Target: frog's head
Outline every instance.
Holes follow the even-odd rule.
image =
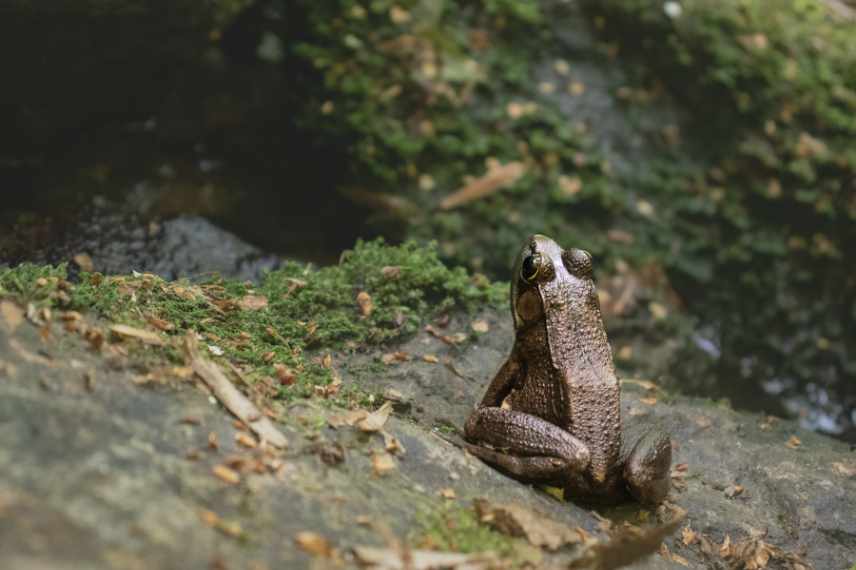
[[[546,312],[561,312],[569,316],[573,313],[580,317],[583,313],[600,316],[599,305],[592,275],[592,257],[587,251],[575,248],[563,249],[553,240],[543,235],[535,234],[526,239],[517,257],[511,282],[511,307],[516,330],[543,319]]]

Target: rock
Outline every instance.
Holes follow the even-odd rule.
[[[73,269],[88,271],[94,270],[106,274],[127,274],[134,271],[153,273],[170,280],[182,278],[200,279],[214,275],[245,280],[258,280],[264,271],[276,268],[280,262],[279,257],[265,252],[200,216],[182,215],[146,226],[128,207],[114,208],[96,204],[75,217],[69,227],[55,233],[53,239],[41,246],[30,245],[20,253],[24,262],[52,264],[71,263]],[[82,258],[87,259],[89,267],[84,267],[77,261]]]
[[[305,566],[310,555],[348,562],[350,549],[359,546],[389,547],[392,536],[418,547],[426,530],[425,513],[470,512],[472,499],[483,497],[519,504],[588,535],[604,538],[604,526],[655,516],[631,504],[594,512],[503,476],[454,445],[455,434],[505,356],[511,341],[510,323],[496,314],[485,314],[492,331],[469,344],[451,346],[424,331],[396,348],[414,357],[376,371],[384,350],[336,356],[345,386],[356,385],[368,392],[394,391],[413,405],[404,417],[393,413],[382,429],[401,443],[389,456],[396,468],[380,477],[372,472],[373,457],[384,449],[386,437],[350,426],[328,427],[326,417],[335,414],[308,401],[290,403],[278,417],[292,445],[287,452],[265,451],[240,445],[242,430],[203,390],[166,374],[164,382],[141,385],[140,362],[104,347],[102,355],[87,349],[84,341],[56,329],[47,345],[33,325],[23,322],[12,335],[0,326],[0,566],[108,568],[181,567],[269,568]],[[668,539],[660,554],[635,563],[634,568],[724,566],[748,552],[774,560],[806,560],[817,568],[846,568],[856,555],[856,479],[846,467],[856,464],[856,455],[843,443],[801,429],[795,424],[738,412],[710,401],[662,393],[650,381],[624,383],[623,412],[634,423],[656,422],[670,431],[675,442],[673,511],[687,511],[683,531]],[[581,555],[578,545],[543,554],[545,563],[565,564]],[[307,549],[294,542],[310,533],[325,549]],[[470,318],[453,319],[446,329],[450,335],[469,326]],[[337,461],[326,461],[318,449],[338,448]],[[417,355],[436,354],[440,362],[426,362]],[[793,435],[802,442],[796,448],[785,445]],[[214,474],[231,470],[229,483]]]

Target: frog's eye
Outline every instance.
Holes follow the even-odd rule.
[[[591,276],[593,267],[591,254],[584,250],[574,248],[563,252],[562,257],[567,270],[574,275],[580,277],[586,277]]]
[[[536,253],[526,257],[523,261],[521,268],[521,278],[528,283],[532,282],[538,275],[541,269],[541,255]]]

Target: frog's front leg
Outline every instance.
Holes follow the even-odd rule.
[[[582,472],[589,464],[591,454],[585,444],[564,430],[536,416],[497,407],[478,407],[470,416],[465,427],[465,438],[471,443],[466,446],[467,450],[488,463],[498,467],[521,480],[531,482],[543,482],[560,481],[570,472]]]
[[[631,444],[625,457],[623,473],[627,488],[631,495],[642,503],[655,505],[660,503],[667,496],[671,483],[671,476],[670,472],[672,447],[669,435],[659,430],[649,430],[634,438],[625,440]]]

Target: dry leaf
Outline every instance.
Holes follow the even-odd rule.
[[[451,500],[456,499],[456,494],[453,488],[444,488],[439,491],[439,495],[445,499]]]
[[[17,304],[4,300],[0,302],[0,313],[6,326],[7,330],[11,335],[17,329],[24,320],[24,311]]]
[[[328,424],[335,429],[345,426],[352,426],[364,419],[369,415],[369,411],[362,409],[350,410],[342,414],[338,414],[328,417]]]
[[[266,296],[260,295],[246,295],[238,301],[238,305],[242,310],[253,311],[264,309],[268,306],[268,300]]]
[[[313,555],[328,558],[332,556],[334,551],[328,540],[319,534],[311,531],[303,531],[296,534],[294,539],[297,546],[306,552]]]
[[[509,102],[506,107],[506,112],[509,117],[514,120],[536,113],[538,109],[537,103],[531,102],[518,102]]]
[[[465,333],[459,332],[460,333],[455,333],[451,335],[444,336],[440,339],[449,344],[459,344],[467,340],[467,336]]]
[[[801,440],[795,435],[791,435],[785,445],[789,448],[792,449],[796,449],[801,446]]]
[[[410,355],[406,352],[402,351],[397,351],[393,353],[389,353],[382,355],[381,360],[384,364],[389,365],[408,361],[410,359]]]
[[[489,331],[489,324],[486,320],[480,319],[479,320],[473,321],[471,325],[472,330],[478,333],[485,333]]]
[[[771,561],[783,562],[785,567],[804,569],[812,568],[810,564],[797,554],[789,553],[778,547],[768,543],[764,540],[766,533],[756,531],[746,538],[736,543],[732,544],[728,534],[720,549],[720,556],[730,562],[731,567],[740,568],[747,570],[760,570],[767,567]]]
[[[456,570],[486,570],[496,567],[497,561],[493,554],[489,553],[471,554],[464,554],[452,552],[441,552],[429,550],[415,550],[396,548],[355,547],[353,551],[357,562],[364,568],[369,568],[377,570],[437,570],[441,569]]]
[[[392,454],[397,455],[403,455],[406,451],[406,450],[399,440],[394,436],[385,431],[381,432],[384,439],[384,446],[386,451]]]
[[[698,534],[694,531],[688,526],[686,526],[681,530],[682,540],[683,545],[691,545],[699,541]]]
[[[91,256],[85,253],[80,253],[73,257],[74,262],[79,266],[81,270],[87,273],[91,273],[94,272],[94,264]]]
[[[401,272],[401,268],[398,266],[386,266],[381,269],[381,273],[384,278],[392,280],[392,279],[396,279],[400,276]]]
[[[200,512],[200,517],[204,524],[234,538],[238,538],[243,535],[243,531],[239,523],[235,522],[229,522],[225,521],[215,512],[208,510],[204,510]]]
[[[619,360],[627,361],[632,359],[634,351],[632,345],[624,345],[617,351],[616,356]]]
[[[621,532],[616,533],[606,542],[595,543],[589,546],[582,556],[571,564],[569,568],[596,568],[600,570],[609,570],[631,564],[659,550],[662,541],[680,527],[683,517],[679,517],[670,522],[659,526],[645,528],[623,527]]]
[[[109,330],[115,335],[124,338],[134,338],[141,341],[146,344],[158,346],[162,346],[164,342],[158,334],[153,332],[121,324],[116,324],[109,327]]]
[[[856,477],[856,464],[852,463],[848,464],[840,462],[833,462],[832,465],[834,471],[839,474],[848,477]]]
[[[697,426],[702,429],[708,429],[712,424],[711,418],[702,415],[695,418],[694,421]]]
[[[653,382],[648,380],[636,379],[623,379],[620,383],[627,384],[634,384],[639,386],[645,390],[651,391],[659,389],[658,388],[657,384]]]
[[[51,368],[54,368],[58,365],[50,359],[37,353],[31,351],[15,338],[9,338],[8,343],[9,347],[14,351],[19,358],[27,362]]]
[[[151,315],[146,317],[146,321],[151,325],[161,331],[167,332],[171,331],[175,329],[175,325],[163,319]]]
[[[731,540],[730,535],[726,534],[725,538],[722,544],[719,548],[719,555],[723,558],[727,558],[731,556]]]
[[[357,427],[364,432],[378,432],[384,427],[393,409],[392,403],[387,401],[377,410],[368,414],[367,416],[357,422]]]
[[[779,419],[774,416],[767,415],[762,418],[759,422],[758,426],[761,431],[771,431]]]
[[[510,504],[492,503],[485,499],[476,499],[473,504],[481,522],[487,524],[504,534],[515,537],[523,537],[534,546],[555,550],[564,545],[580,542],[580,537],[576,530],[548,518],[542,514],[530,510],[520,505]]]
[[[463,333],[456,333],[452,335],[444,335],[433,326],[429,324],[424,327],[424,330],[436,338],[447,344],[452,345],[458,344],[466,340],[467,335]]]
[[[241,432],[236,434],[235,439],[238,444],[244,447],[249,448],[253,448],[257,447],[257,442],[253,437],[245,433]]]
[[[362,291],[358,293],[356,300],[360,310],[360,314],[364,317],[369,317],[373,311],[374,307],[372,299],[370,295],[366,291]]]
[[[372,465],[374,474],[380,477],[384,476],[395,470],[397,467],[392,455],[386,452],[375,452],[372,456]]]
[[[411,17],[410,13],[406,10],[398,6],[393,5],[390,9],[389,14],[390,20],[394,23],[399,25],[404,24],[410,21]]]
[[[422,360],[427,363],[431,363],[434,364],[439,363],[439,359],[436,355],[432,354],[427,354],[423,355]]]
[[[568,84],[567,89],[570,94],[577,96],[582,95],[586,89],[585,85],[581,82],[577,81],[573,81]]]
[[[233,385],[215,363],[201,356],[196,339],[190,334],[185,337],[185,349],[194,371],[212,391],[215,397],[231,412],[244,423],[265,442],[277,448],[284,448],[287,444],[287,440],[280,430],[266,416],[265,418],[256,406]]]
[[[238,472],[224,465],[216,465],[212,470],[213,474],[221,480],[226,483],[234,485],[239,483],[241,478]]]
[[[741,485],[737,484],[733,484],[728,486],[725,490],[724,493],[726,497],[731,498],[741,495],[745,488]]]
[[[296,376],[293,370],[286,366],[280,363],[274,365],[274,370],[278,379],[280,384],[285,386],[289,386],[295,383],[296,379]]]
[[[744,35],[738,37],[739,42],[746,48],[749,49],[765,50],[769,44],[768,38],[762,33],[754,33],[756,34]]]
[[[514,184],[526,171],[525,165],[521,162],[510,162],[506,164],[490,168],[485,175],[472,181],[446,197],[440,202],[440,209],[448,210],[485,197]]]
[[[566,197],[574,196],[580,192],[582,188],[582,180],[577,176],[572,176],[561,175],[558,179],[558,184],[561,194]]]
[[[655,405],[657,402],[657,398],[652,396],[653,397],[646,397],[640,398],[640,402],[647,405]]]
[[[662,320],[668,315],[668,311],[665,306],[656,302],[652,302],[648,304],[648,308],[652,316],[656,320]]]

